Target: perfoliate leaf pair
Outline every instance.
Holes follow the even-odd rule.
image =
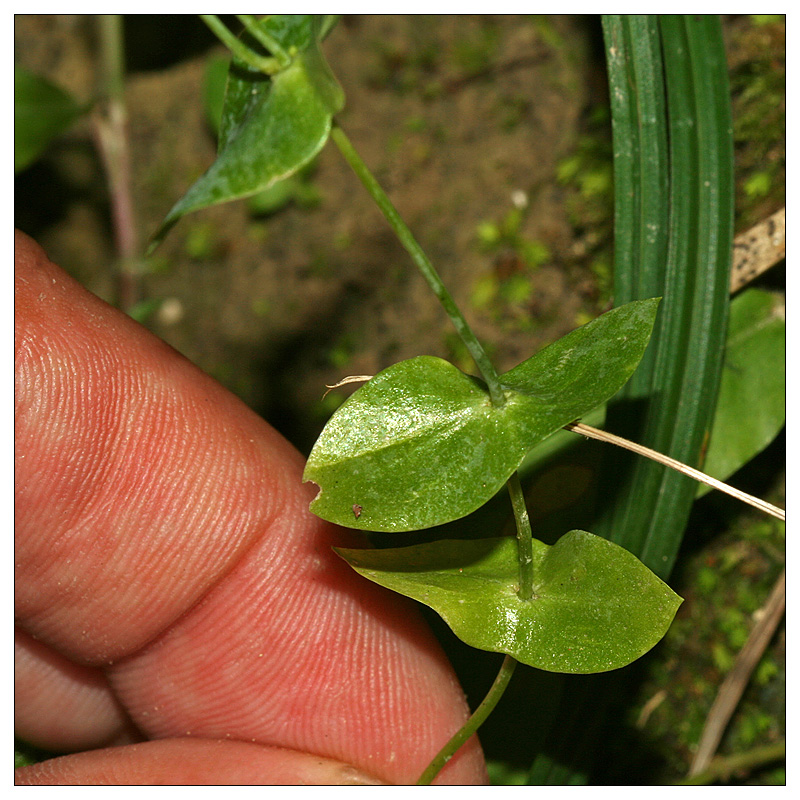
[[[375,531],[409,531],[435,526],[465,516],[486,503],[506,482],[531,448],[556,431],[612,397],[628,379],[641,358],[650,337],[658,303],[657,299],[634,302],[608,312],[574,331],[501,376],[507,402],[501,406],[493,405],[484,384],[441,359],[423,356],[400,362],[381,372],[351,396],[330,419],[309,456],[303,479],[317,484],[321,490],[310,509],[320,517],[345,526]]]
[[[567,335],[501,377],[506,397],[503,406],[493,405],[484,384],[442,360],[424,356],[402,362],[382,372],[357,391],[332,417],[311,453],[303,476],[321,487],[310,508],[321,517],[346,526],[383,531],[409,531],[441,524],[466,515],[483,504],[502,487],[531,448],[566,424],[608,400],[625,383],[641,359],[653,328],[658,300],[627,303]],[[460,639],[476,648],[506,653],[531,666],[556,672],[595,673],[623,667],[644,654],[664,636],[682,600],[632,554],[604,539],[582,531],[571,531],[551,547],[533,540],[533,599],[520,599],[518,541],[509,537],[474,540],[442,540],[399,549],[336,550],[363,577],[426,604],[438,612]]]
[[[632,554],[603,538],[578,530],[563,535],[553,547],[533,540],[534,598],[525,602],[517,594],[518,571],[517,542],[512,537],[471,540],[445,540],[395,549],[355,550],[337,549],[337,553],[365,578],[424,603],[438,612],[461,640],[475,648],[506,653],[531,666],[550,671],[574,673],[602,672],[626,666],[652,648],[665,634],[682,600]]]

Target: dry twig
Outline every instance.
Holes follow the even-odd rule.
[[[760,660],[776,629],[785,612],[786,573],[784,569],[765,604],[756,614],[756,622],[745,644],[740,651],[732,668],[725,678],[709,713],[689,773],[690,778],[706,770],[720,742],[725,729],[749,681],[750,675]]]

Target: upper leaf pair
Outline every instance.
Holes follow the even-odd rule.
[[[531,448],[557,430],[609,399],[628,380],[643,354],[654,324],[658,299],[633,302],[613,310],[569,334],[501,376],[506,400],[503,405],[493,405],[484,384],[441,359],[423,356],[400,362],[381,372],[350,397],[330,419],[309,456],[303,479],[318,484],[321,491],[310,507],[318,516],[345,526],[376,531],[410,531],[442,524],[467,515],[484,504],[502,487]]]

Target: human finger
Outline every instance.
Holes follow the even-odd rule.
[[[251,411],[149,333],[81,289],[25,238],[18,244],[17,283],[17,609],[23,627],[74,660],[105,665],[120,698],[140,729],[152,736],[225,736],[304,751],[355,765],[390,782],[408,782],[464,720],[468,709],[450,667],[409,603],[361,579],[331,553],[331,544],[353,544],[352,535],[318,520],[306,510],[312,489],[301,485],[302,458]],[[446,779],[466,783],[485,779],[479,748],[474,741],[448,765]]]
[[[305,753],[279,748],[240,742],[197,739],[167,739],[120,747],[103,749],[57,758],[19,769],[15,773],[15,785],[347,785],[375,785],[381,782],[348,765]]]

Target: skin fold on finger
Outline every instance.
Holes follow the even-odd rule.
[[[56,268],[26,236],[17,240],[17,412],[16,416],[17,610],[20,625],[74,660],[107,665],[113,688],[138,727],[150,737],[195,736],[226,737],[291,748],[350,764],[387,782],[411,782],[468,715],[461,689],[439,648],[409,602],[360,578],[332,553],[331,545],[358,546],[353,534],[323,523],[307,511],[314,489],[301,484],[302,458],[256,415],[148,332],[90,295]],[[472,739],[441,773],[444,782],[475,783],[486,781],[478,740]]]
[[[345,764],[295,751],[240,742],[197,739],[173,739],[147,742],[126,747],[111,748],[57,758],[15,770],[15,785],[378,785],[380,781]]]
[[[210,738],[229,738],[288,746],[352,764],[390,783],[413,783],[439,749],[466,719],[467,712],[457,680],[443,664],[439,647],[419,622],[407,600],[388,593],[365,580],[353,581],[353,571],[329,551],[331,526],[304,515],[287,515],[277,535],[263,539],[205,599],[142,652],[110,668],[109,676],[139,727],[153,737],[195,735]],[[474,738],[447,766],[441,777],[444,782],[472,783],[484,780],[479,746]],[[292,542],[300,531],[310,550],[294,552],[301,579],[288,584],[273,569],[288,541]],[[190,655],[202,650],[202,661]]]
[[[24,741],[45,750],[64,752],[77,751],[137,741],[142,738],[114,694],[102,670],[77,664],[21,631],[16,629],[14,659],[15,735]]]

